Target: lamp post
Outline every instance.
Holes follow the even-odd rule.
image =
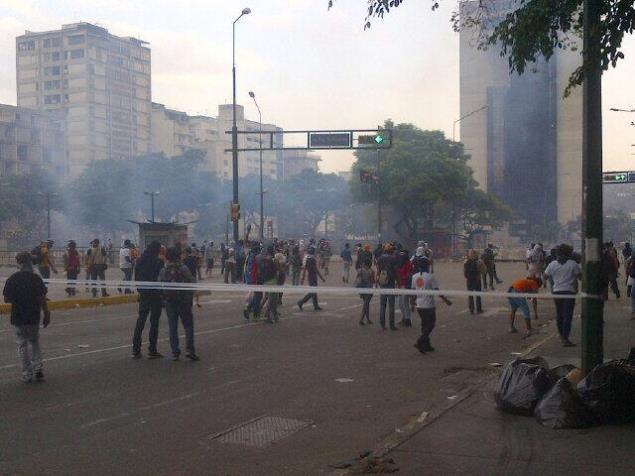
[[[472,115],[483,110],[487,109],[489,107],[486,105],[483,106],[477,109],[462,116],[453,123],[452,141],[455,141],[455,135],[456,125],[463,120]]]
[[[46,198],[47,220],[47,238],[50,239],[51,237],[51,197],[53,197],[57,196],[57,194],[52,192],[44,192],[46,193],[39,192],[38,195],[43,196]]]
[[[151,200],[151,222],[154,223],[155,221],[155,196],[160,194],[160,192],[158,191],[144,191],[144,195],[149,196],[150,196]]]
[[[250,8],[244,8],[239,16],[234,21],[232,27],[232,85],[233,93],[232,112],[233,116],[232,125],[232,169],[233,191],[233,203],[239,203],[238,188],[238,139],[236,117],[236,75],[235,52],[235,28],[236,24],[243,16],[251,13]],[[238,221],[233,221],[233,237],[235,242],[237,243],[239,239],[239,225]]]
[[[253,91],[249,91],[249,95],[253,100],[256,107],[258,111],[259,117],[259,162],[260,184],[260,239],[263,240],[264,238],[264,202],[263,179],[263,159],[262,136],[262,116],[261,111],[258,104]]]

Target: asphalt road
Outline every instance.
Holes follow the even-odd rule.
[[[40,334],[45,357],[45,383],[22,384],[11,326],[4,315],[0,320],[0,474],[22,475],[129,474],[179,475],[218,474],[323,474],[331,471],[328,465],[354,456],[360,449],[367,448],[414,417],[453,396],[467,383],[450,377],[461,369],[486,368],[493,362],[503,362],[530,345],[536,344],[553,332],[554,325],[546,325],[539,334],[526,340],[507,333],[507,307],[503,299],[484,299],[485,314],[474,317],[467,312],[466,298],[457,299],[451,308],[438,301],[437,327],[432,338],[437,351],[422,356],[412,347],[419,334],[417,317],[413,328],[382,332],[378,325],[378,299],[372,300],[372,327],[357,324],[362,301],[356,297],[319,295],[324,311],[315,313],[308,304],[302,312],[295,305],[298,296],[286,295],[279,324],[248,323],[240,316],[245,294],[217,293],[200,298],[204,307],[195,310],[196,346],[201,362],[130,359],[130,341],[136,317],[136,305],[124,305],[53,313],[52,324]],[[301,429],[263,447],[227,442],[226,431],[263,416],[291,419],[304,423]],[[438,264],[436,271],[443,288],[464,289],[460,264]],[[508,283],[524,274],[524,265],[500,264],[499,275]],[[159,350],[168,357],[167,320],[162,315]],[[273,434],[266,418],[250,435],[261,439]],[[554,316],[552,302],[540,304],[541,324]],[[336,285],[340,276],[335,268],[327,284]]]

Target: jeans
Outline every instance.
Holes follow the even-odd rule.
[[[373,295],[371,294],[361,294],[360,297],[362,298],[363,302],[362,312],[361,319],[359,320],[363,320],[365,317],[367,321],[369,321],[370,305]]]
[[[304,304],[310,300],[312,300],[312,302],[314,309],[318,309],[319,307],[317,293],[307,293],[299,302],[299,304],[303,305]]]
[[[261,305],[263,297],[263,292],[255,292],[251,294],[251,295],[246,308],[248,312],[252,312],[256,315],[259,315],[261,310]]]
[[[78,277],[78,270],[74,269],[72,270],[67,270],[67,280],[69,280],[68,285],[70,286],[65,289],[65,290],[69,296],[73,296],[76,295],[76,290],[77,292],[76,286],[72,285],[75,284],[69,281],[76,281]]]
[[[350,274],[351,262],[346,261],[344,262],[343,263],[343,282],[348,283],[350,278]]]
[[[395,328],[395,295],[385,295],[381,294],[380,297],[380,325],[385,329],[385,321],[386,307],[388,304],[389,312],[389,324],[391,328]]]
[[[403,321],[411,321],[410,300],[410,296],[400,295],[398,298],[398,303],[402,316]]]
[[[42,370],[42,360],[39,342],[39,325],[25,325],[23,326],[15,326],[16,336],[16,340],[18,351],[22,364],[22,372],[23,378],[26,382],[31,379],[34,373]]]
[[[557,326],[559,334],[562,339],[568,340],[570,334],[575,303],[575,299],[568,299],[555,299],[556,312],[557,316]],[[558,292],[554,292],[553,294],[566,295],[574,295],[574,292],[562,291]]]
[[[266,292],[267,300],[265,315],[266,319],[278,319],[278,313],[277,308],[279,301],[280,295],[281,293]]]
[[[178,322],[180,318],[185,332],[186,346],[187,353],[194,354],[194,337],[193,322],[192,305],[189,300],[178,302],[166,301],[166,311],[168,319],[169,329],[169,337],[171,349],[173,355],[180,355],[178,328]]]
[[[475,300],[476,302],[476,312],[480,313],[483,312],[482,307],[481,296],[468,296],[468,304],[470,312],[474,314],[475,306]],[[475,280],[467,280],[467,291],[482,291],[481,282],[479,278]]]
[[[133,353],[138,353],[141,349],[142,334],[149,314],[150,318],[149,345],[148,349],[151,354],[157,352],[157,346],[159,323],[162,310],[162,301],[160,295],[152,295],[140,294],[139,303],[139,314],[136,323],[133,339]]]
[[[123,274],[124,275],[122,280],[125,281],[131,281],[132,279],[132,274],[133,270],[131,266],[130,268],[121,268],[121,270]],[[133,291],[129,288],[125,288],[125,294],[131,294],[132,292]],[[121,288],[119,288],[120,293],[121,292]]]
[[[487,278],[489,275],[489,285],[490,289],[494,290],[494,272],[491,268],[487,268],[487,269],[486,273],[482,275],[483,289],[487,290]]]
[[[94,281],[97,280],[105,281],[105,266],[101,265],[95,265],[90,268],[90,279]],[[97,294],[97,283],[92,283],[92,294],[95,298]],[[101,291],[102,296],[107,296],[106,288],[102,286]]]
[[[301,268],[294,268],[292,271],[292,285],[296,286],[300,284]]]
[[[434,328],[436,323],[436,308],[417,308],[418,313],[421,319],[421,335],[417,341],[416,346],[421,350],[425,351],[431,349],[430,339],[430,335]]]

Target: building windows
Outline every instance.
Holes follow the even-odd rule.
[[[50,76],[59,75],[60,73],[60,67],[58,66],[55,66],[51,67],[45,67],[44,70],[44,75],[46,76]]]
[[[60,52],[52,52],[50,53],[44,53],[43,58],[45,62],[58,61],[60,60]]]
[[[18,43],[18,51],[31,51],[35,50],[35,40],[31,40],[29,41],[25,41]]]
[[[27,145],[21,144],[23,145],[18,145],[17,150],[17,157],[19,161],[27,161],[28,157],[28,149]]]
[[[80,59],[84,57],[84,50],[82,49],[77,49],[75,50],[65,51],[64,54],[64,58],[67,59]]]
[[[46,104],[59,104],[61,100],[61,96],[58,94],[54,95],[46,95],[44,98],[45,105]]]
[[[83,35],[73,35],[68,37],[67,38],[67,43],[68,45],[72,45],[83,44],[85,41],[85,36]]]
[[[46,48],[57,47],[61,46],[61,40],[58,36],[54,38],[44,39],[43,42],[43,47]]]
[[[51,81],[45,81],[44,84],[44,89],[47,90],[56,89],[60,88],[60,81],[58,80],[53,80]]]

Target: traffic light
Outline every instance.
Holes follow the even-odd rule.
[[[240,218],[240,204],[238,203],[230,202],[230,217],[232,222],[237,222]]]
[[[627,183],[629,180],[629,172],[608,172],[603,174],[603,183]]]
[[[380,145],[385,141],[384,137],[380,134],[376,134],[374,135],[360,135],[358,138],[358,144],[361,145]]]

